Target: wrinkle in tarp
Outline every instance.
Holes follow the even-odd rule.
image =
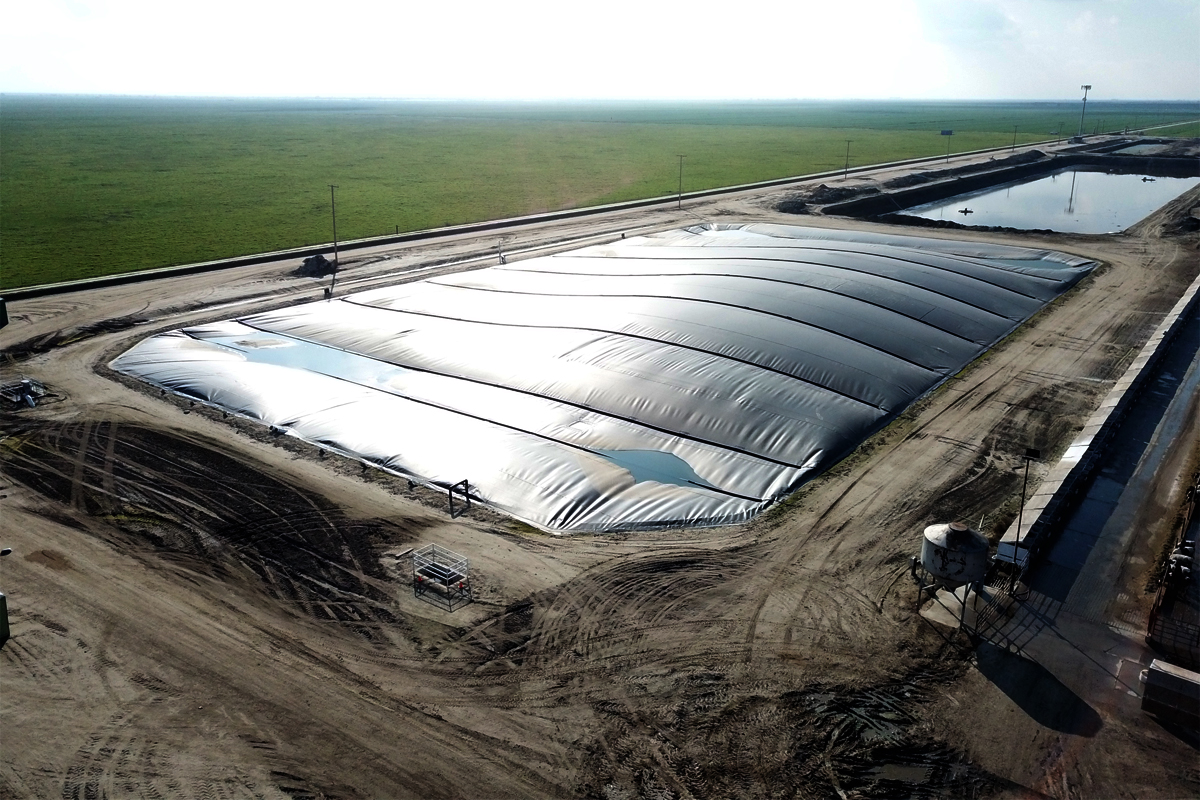
[[[559,532],[713,525],[745,521],[839,459],[922,395],[962,368],[1086,274],[1096,263],[1051,251],[929,238],[774,225],[697,226],[163,333],[144,340],[112,363],[115,370],[283,430],[310,442],[441,488],[467,480],[476,498],[541,529]]]

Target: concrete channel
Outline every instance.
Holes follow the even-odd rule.
[[[1200,280],[1199,276],[1162,322],[1136,358],[1090,418],[1084,428],[1025,505],[1021,517],[1008,529],[998,546],[997,561],[1013,563],[1028,573],[1027,583],[1038,592],[1064,603],[1080,617],[1098,619],[1107,603],[1122,556],[1134,531],[1130,523],[1133,506],[1187,419],[1196,392],[1200,390]]]

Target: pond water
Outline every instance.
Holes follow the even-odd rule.
[[[948,220],[967,225],[1009,227],[1019,229],[1048,229],[1056,231],[1093,234],[1119,232],[1140,220],[1200,182],[1200,178],[1170,178],[1077,169],[1054,173],[1032,181],[992,187],[909,208],[903,214],[935,220]]]
[[[1134,145],[1114,151],[1114,154],[1123,155],[1150,155],[1155,154],[1167,149],[1168,145],[1164,144],[1151,143]]]

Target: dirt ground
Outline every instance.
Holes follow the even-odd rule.
[[[1200,795],[1195,743],[1144,716],[1127,690],[1141,635],[1096,622],[1064,621],[1055,633],[1081,654],[1085,669],[1015,655],[928,622],[915,613],[908,569],[925,524],[962,518],[1000,531],[1015,514],[1025,447],[1060,453],[1200,269],[1200,234],[1163,231],[1200,199],[1195,191],[1123,236],[948,234],[1066,251],[1104,262],[1093,275],[802,492],[748,526],[555,538],[478,508],[451,520],[443,497],[205,408],[117,379],[103,364],[148,332],[319,296],[322,282],[288,275],[299,260],[11,303],[12,323],[0,332],[5,380],[26,373],[52,392],[37,409],[9,412],[1,418],[0,544],[15,551],[0,563],[14,634],[0,652],[3,797],[398,798],[663,798],[1190,797]],[[339,285],[346,291],[432,270],[493,263],[500,244],[511,262],[536,247],[564,247],[706,220],[872,227],[869,223],[778,213],[784,189],[516,230],[349,254]],[[412,595],[404,551],[432,542],[470,557],[477,601],[451,613]],[[1123,575],[1120,590],[1145,603],[1148,563]],[[1187,464],[1196,443],[1184,441],[1172,463]]]

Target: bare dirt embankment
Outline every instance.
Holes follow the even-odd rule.
[[[1093,276],[788,502],[746,527],[555,539],[477,510],[451,521],[437,497],[256,428],[113,380],[102,364],[149,330],[238,313],[219,306],[253,297],[272,304],[319,296],[318,283],[286,275],[295,262],[17,303],[0,345],[37,340],[4,373],[34,375],[53,392],[45,405],[3,418],[0,542],[15,551],[0,564],[14,635],[0,653],[5,750],[0,793],[14,797],[829,797],[1183,797],[1200,792],[1194,749],[1150,720],[1115,682],[1123,667],[1099,648],[1086,669],[1069,672],[980,648],[915,616],[907,570],[924,524],[960,517],[999,531],[1014,511],[1024,447],[1060,452],[1200,268],[1196,237],[1158,218],[1123,237],[975,234],[990,240],[1061,249],[1105,262]],[[798,221],[772,210],[784,194],[777,192],[726,198],[682,211],[659,209],[521,231],[505,252],[552,237],[675,226],[700,219]],[[480,600],[452,615],[411,596],[399,552],[433,541],[471,557]],[[464,238],[403,249],[390,264],[404,267],[494,252],[494,240]],[[368,278],[385,267],[366,253],[341,279]],[[805,219],[813,224],[871,227],[864,222]],[[133,327],[95,325],[135,317]]]

